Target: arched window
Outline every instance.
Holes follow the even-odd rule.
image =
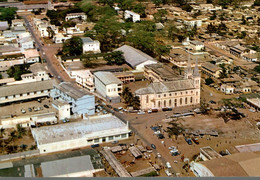
[[[180,105],[182,105],[182,98],[180,98]]]
[[[193,103],[193,97],[190,98],[190,103]]]
[[[185,104],[187,104],[188,100],[187,96],[185,99]]]
[[[166,107],[166,100],[164,100],[164,107]]]
[[[172,106],[172,102],[170,98],[169,102],[169,106]]]
[[[149,101],[149,96],[147,94],[146,99],[146,103],[150,102]]]
[[[161,104],[159,100],[158,103],[158,108],[160,108]]]
[[[177,99],[175,99],[174,102],[174,107],[177,107]]]

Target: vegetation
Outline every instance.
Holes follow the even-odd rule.
[[[22,64],[24,65],[19,65],[11,66],[7,71],[8,76],[11,77],[12,77],[16,80],[21,80],[21,75],[23,74],[30,73],[29,68],[30,65],[28,64]]]
[[[0,17],[0,21],[8,21],[9,24],[11,24],[11,22],[14,18],[15,20],[15,16],[17,9],[17,8],[12,7],[6,8],[2,8],[1,6],[0,11],[1,16]]]
[[[167,127],[167,130],[166,130],[168,134],[168,135],[170,138],[174,135],[177,141],[178,136],[183,133],[184,129],[181,127],[180,126],[180,125],[175,122],[169,122],[169,127]]]
[[[134,96],[132,92],[129,91],[131,90],[127,87],[126,87],[123,89],[122,96],[126,104],[133,107],[135,110],[140,109],[140,100],[138,96]]]
[[[202,114],[208,114],[210,110],[209,105],[206,101],[205,99],[202,99],[200,103],[200,109]]]
[[[221,64],[220,66],[222,70],[221,70],[219,78],[221,79],[226,78],[228,77],[227,70],[225,67],[225,64]]]
[[[141,176],[142,177],[151,177],[158,176],[158,173],[155,171],[153,171],[149,173]]]
[[[258,73],[260,73],[260,65],[259,65],[255,67],[254,70],[255,71]]]
[[[210,84],[214,83],[214,82],[212,78],[209,78],[205,79],[205,81],[206,85],[210,85]]]
[[[121,65],[125,63],[124,57],[122,56],[123,54],[123,52],[119,51],[113,51],[115,52],[107,53],[104,57],[104,58],[107,62],[108,65],[112,65],[116,64],[117,65]]]
[[[75,36],[67,40],[63,43],[62,53],[65,55],[70,56],[77,56],[82,54],[83,50],[83,43],[81,38],[79,37],[75,37]]]

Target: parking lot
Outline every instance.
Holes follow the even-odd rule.
[[[17,116],[26,115],[30,115],[42,113],[55,112],[56,110],[52,107],[51,103],[51,99],[44,99],[39,102],[37,100],[33,100],[33,101],[19,103],[19,102],[11,104],[11,105],[4,106],[0,108],[0,112],[1,116],[0,117],[4,117],[13,116],[13,117]],[[25,111],[26,112],[22,111],[23,108]],[[44,108],[44,105],[48,105],[46,106]],[[28,109],[31,108],[31,110]]]

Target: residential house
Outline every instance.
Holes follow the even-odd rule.
[[[202,51],[204,48],[204,43],[200,42],[201,41],[193,40],[195,41],[190,41],[190,45],[192,48],[193,49],[197,51]]]
[[[78,18],[79,19],[85,21],[87,20],[87,15],[83,12],[81,13],[70,13],[66,15],[65,20],[68,21],[69,20]]]
[[[183,19],[183,23],[186,25],[190,27],[194,27],[196,24],[197,27],[201,27],[202,25],[202,20],[194,19]]]
[[[113,73],[109,72],[100,72],[102,71],[94,73],[94,78],[96,90],[99,94],[105,98],[109,102],[116,103],[120,102],[120,94],[121,94],[123,90],[122,81],[119,80]]]
[[[258,61],[258,57],[257,53],[251,54],[246,53],[248,54],[244,54],[242,55],[242,59],[243,59],[247,61],[253,62],[257,62]]]
[[[225,84],[222,84],[220,88],[223,93],[228,94],[233,94],[235,89],[233,86]]]
[[[123,52],[123,56],[127,64],[138,71],[143,71],[145,65],[153,64],[157,63],[157,60],[148,55],[141,51],[132,47],[127,45],[124,45],[114,50],[115,51],[119,51]]]
[[[208,76],[211,77],[215,78],[219,78],[220,74],[222,71],[220,67],[213,64],[209,62],[205,62],[207,63],[202,64],[202,72]]]
[[[23,53],[25,57],[25,63],[34,63],[39,62],[40,58],[39,52],[35,49],[28,49],[27,51],[26,49]]]
[[[100,53],[101,52],[100,47],[100,42],[97,40],[92,40],[91,38],[87,37],[81,37],[81,38],[83,42],[83,53],[92,52],[96,53]]]
[[[53,38],[53,42],[56,43],[64,43],[64,42],[72,37],[71,35],[64,35],[61,33],[57,33],[59,34],[55,34]]]
[[[140,21],[140,15],[134,12],[127,10],[124,12],[124,15],[125,19],[131,19],[131,21],[135,22]]]

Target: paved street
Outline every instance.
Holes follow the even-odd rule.
[[[46,62],[48,69],[53,76],[60,82],[66,81],[69,82],[74,82],[67,74],[61,66],[61,65],[57,58],[54,56],[57,52],[62,46],[62,44],[53,44],[49,45],[45,44],[44,43],[41,39],[32,21],[28,16],[29,15],[26,15],[22,17],[25,19],[26,25],[31,34],[35,41],[36,48],[40,50],[41,51],[39,51],[42,58],[46,60]]]

